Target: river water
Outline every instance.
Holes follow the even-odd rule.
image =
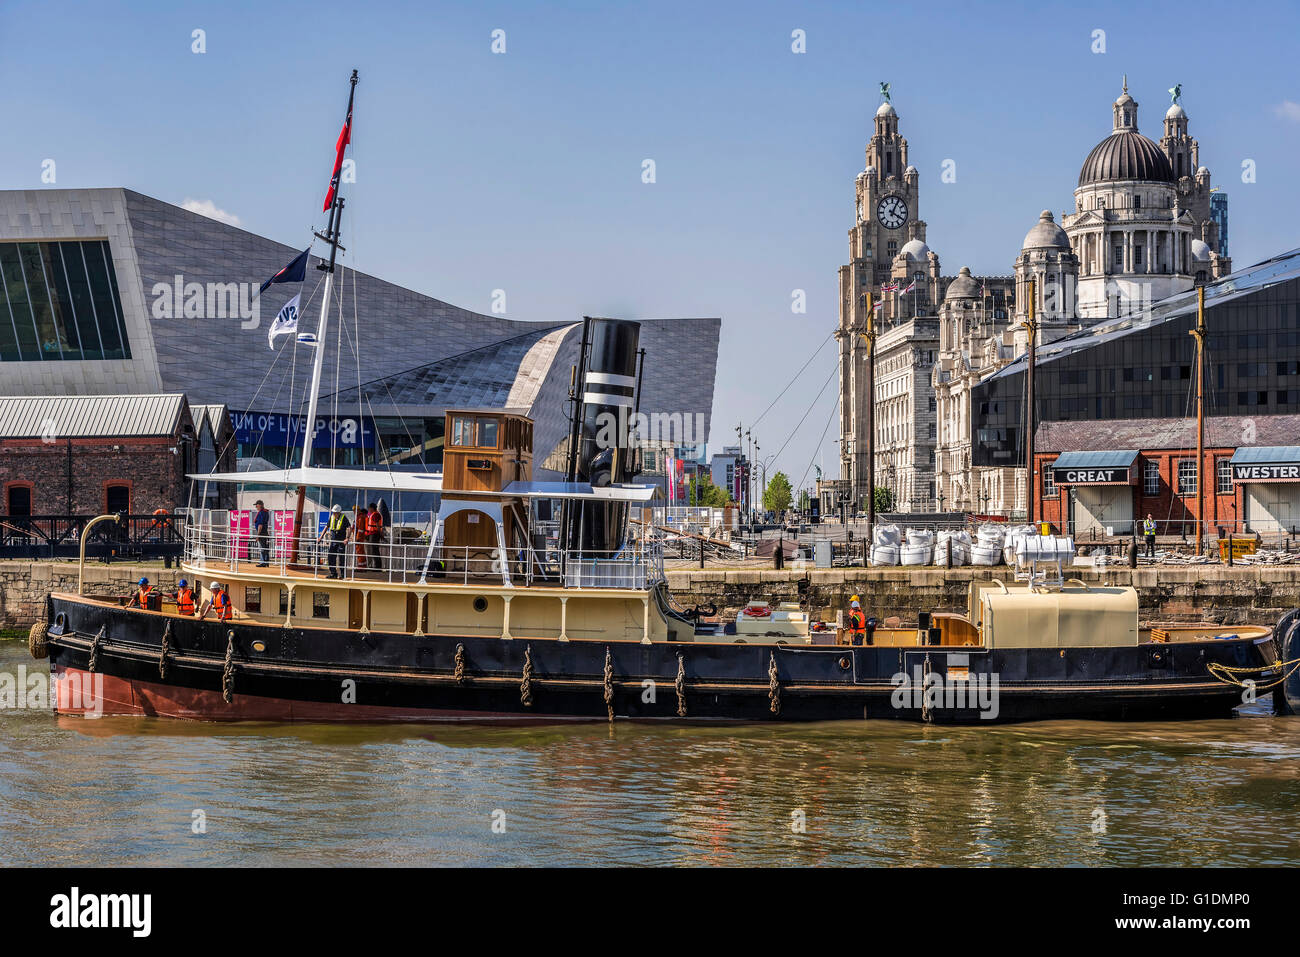
[[[1177,724],[1060,722],[992,727],[947,728],[888,722],[712,727],[590,724],[541,728],[433,726],[218,725],[147,719],[57,717],[46,711],[0,710],[0,849],[10,865],[818,865],[1300,865],[1300,718],[1273,718],[1261,703],[1228,720]],[[38,669],[21,642],[0,642],[0,673],[16,675],[19,664]]]

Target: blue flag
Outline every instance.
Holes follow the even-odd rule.
[[[262,284],[259,289],[259,295],[264,292],[271,284],[289,282],[304,282],[307,262],[310,251],[310,246],[267,281]]]

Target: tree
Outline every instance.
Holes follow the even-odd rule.
[[[687,499],[687,504],[719,508],[734,504],[727,491],[713,484],[710,477],[706,472],[698,475],[691,475],[688,480]]]
[[[788,477],[782,472],[778,471],[771,477],[763,494],[763,506],[765,510],[779,514],[788,508],[792,500],[792,488]]]
[[[875,486],[874,490],[875,512],[880,513],[889,512],[893,510],[894,506],[894,500],[892,492],[888,487],[879,486]]]

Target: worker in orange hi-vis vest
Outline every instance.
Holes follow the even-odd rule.
[[[383,564],[381,553],[382,544],[384,537],[384,525],[382,516],[375,503],[370,503],[365,517],[367,534],[367,566],[376,570],[382,570]]]
[[[850,645],[864,645],[866,629],[866,618],[861,606],[857,595],[852,595],[850,600],[849,623]]]

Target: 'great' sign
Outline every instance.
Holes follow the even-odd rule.
[[[1127,484],[1130,480],[1130,468],[1115,467],[1115,468],[1053,468],[1054,483],[1060,485],[1093,484]]]

